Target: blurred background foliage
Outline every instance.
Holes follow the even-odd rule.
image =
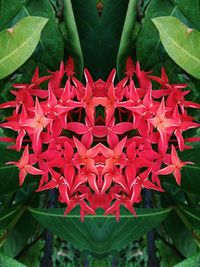
[[[171,82],[187,82],[191,91],[190,98],[196,102],[200,101],[200,44],[199,40],[200,20],[200,0],[71,0],[0,0],[0,75],[1,103],[11,98],[8,92],[14,82],[26,82],[30,80],[36,66],[39,66],[41,75],[59,68],[61,60],[66,61],[70,55],[74,59],[77,77],[84,80],[83,75],[83,66],[88,68],[95,79],[101,78],[105,80],[112,68],[117,68],[118,80],[124,76],[124,69],[127,56],[132,56],[134,61],[138,60],[144,70],[152,70],[153,74],[160,75],[161,66],[164,66]],[[3,165],[6,161],[19,159],[18,154],[6,148],[5,144],[0,143],[0,266],[4,267],[69,266],[104,266],[137,267],[141,266],[182,267],[186,266],[195,267],[200,266],[200,197],[200,168],[199,155],[200,145],[196,144],[193,150],[181,152],[181,158],[193,161],[195,165],[184,167],[181,187],[176,186],[171,176],[163,184],[165,194],[143,192],[145,201],[139,205],[137,210],[138,218],[133,218],[127,211],[122,211],[123,216],[117,224],[114,218],[108,217],[104,218],[100,213],[98,217],[92,216],[81,223],[76,210],[64,218],[62,207],[57,206],[55,192],[47,193],[35,193],[37,181],[29,177],[21,189],[18,185],[18,171],[13,167]],[[187,47],[180,43],[188,29],[193,29],[191,34],[187,37],[188,42]],[[199,136],[199,130],[191,130],[187,136]],[[29,44],[22,49],[15,52],[18,47],[29,40]],[[9,132],[0,130],[0,136],[5,136]],[[199,112],[197,112],[192,114],[199,121]],[[175,47],[166,42],[170,37]],[[12,29],[16,30],[16,35],[12,36]],[[1,119],[5,116],[5,112],[1,112]],[[10,42],[11,38],[16,38],[14,43]],[[181,29],[177,35],[178,24]]]

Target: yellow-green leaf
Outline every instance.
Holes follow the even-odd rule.
[[[176,18],[174,17],[159,17],[152,20],[157,28],[160,34],[161,41],[164,47],[171,58],[182,68],[187,72],[196,78],[200,79],[200,32],[193,29],[189,28]]]
[[[39,41],[40,36],[41,32],[48,20],[48,19],[40,17],[26,17],[18,22],[16,25],[9,29],[4,30],[0,34],[0,79],[4,78],[13,72],[23,64],[31,55],[34,51]]]

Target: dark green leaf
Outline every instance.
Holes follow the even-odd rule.
[[[200,167],[198,166],[190,166],[188,165],[184,167],[181,172],[182,174],[181,186],[179,188],[186,192],[199,195],[200,193]],[[174,185],[178,187],[178,186],[175,181],[174,177],[169,177],[167,181],[165,178],[165,183],[169,183]],[[189,160],[191,159],[189,158],[188,158]],[[164,182],[164,179],[163,180]]]
[[[29,212],[25,212],[19,220],[11,231],[12,232],[9,232],[5,242],[3,246],[3,251],[4,251],[6,255],[13,257],[14,257],[20,253],[20,252],[24,247],[27,243],[28,239],[31,237],[34,232],[35,227],[36,223],[35,219],[33,218]]]
[[[21,9],[23,5],[27,3],[27,0],[15,0],[15,1],[13,5],[13,0],[0,0],[0,31],[5,28],[10,21],[14,18]]]
[[[193,238],[192,234],[186,227],[176,213],[174,211],[169,214],[169,216],[165,219],[164,223],[166,231],[166,232],[172,240],[174,244],[181,253],[183,255],[186,257],[190,256],[197,252],[197,246]]]
[[[5,30],[0,33],[0,79],[4,78],[10,74],[22,65],[31,55],[34,51],[39,41],[40,35],[42,30],[47,22],[47,19],[38,17],[29,17],[21,20],[11,29]]]
[[[161,43],[159,35],[156,29],[151,20],[153,18],[160,16],[174,16],[181,17],[177,8],[171,1],[167,0],[152,0],[148,8],[143,26],[138,38],[137,45],[137,58],[140,62],[143,68],[148,69],[167,58],[167,55],[162,46]]]
[[[194,229],[200,229],[200,208],[191,208],[183,207],[182,210],[192,225]]]
[[[39,240],[32,246],[27,250],[26,249],[26,253],[22,253],[18,260],[24,264],[25,264],[29,267],[38,267],[40,266],[41,256],[41,251],[43,251],[44,247],[44,245],[43,240]],[[58,253],[57,246],[56,248],[54,244],[54,246],[56,253],[57,257],[60,258],[60,255]],[[66,259],[66,257],[63,257],[63,263]],[[66,267],[68,267],[67,265]],[[60,251],[60,248],[59,249]]]
[[[15,215],[17,211],[17,209],[15,208],[11,208],[13,209],[8,209],[1,211],[0,212],[0,229],[5,229],[8,224],[12,219]]]
[[[200,45],[199,47],[200,39],[200,32],[189,28],[176,18],[172,17],[160,17],[158,18],[154,18],[153,21],[157,28],[160,34],[161,41],[164,47],[171,58],[182,68],[190,74],[196,78],[200,79]]]
[[[0,196],[8,193],[14,192],[18,189],[20,189],[19,182],[19,172],[16,166],[5,166],[4,167],[0,167]],[[28,175],[25,180],[25,182],[23,186],[25,186],[28,184],[34,184],[38,181],[37,180],[36,178],[29,175]]]
[[[42,63],[52,69],[54,69],[58,68],[60,64],[63,59],[64,54],[62,37],[56,22],[55,16],[52,8],[48,0],[30,0],[27,5],[23,7],[23,12],[22,16],[40,16],[46,18],[48,18],[48,22],[40,38],[38,47],[34,54],[36,60]]]
[[[84,64],[90,71],[94,79],[103,78],[101,79],[106,79],[112,68],[116,67],[117,54],[119,46],[123,25],[125,18],[128,4],[128,0],[108,0],[104,1],[103,12],[101,16],[98,16],[95,1],[91,0],[76,0],[72,1],[74,13],[81,42],[81,45],[84,57]]]
[[[161,240],[157,240],[156,245],[157,249],[158,247],[159,252],[160,266],[165,267],[171,267],[173,266],[182,260],[182,258],[180,258],[178,254],[174,253],[174,252],[173,248],[171,248],[162,241]]]
[[[199,22],[200,14],[200,0],[176,0],[178,7],[183,14],[193,25],[194,26],[199,30],[200,30],[200,20]]]
[[[113,250],[119,249],[127,245],[131,241],[138,239],[160,223],[169,213],[170,209],[136,209],[137,217],[133,217],[129,212],[124,209],[123,208],[119,222],[112,216],[105,216],[100,213],[96,215],[86,217],[84,223],[81,222],[79,213],[77,210],[73,210],[69,215],[65,216],[63,214],[65,209],[54,209],[50,210],[42,209],[30,209],[33,215],[41,224],[43,226],[62,238],[70,242],[80,249],[87,250],[97,254],[103,254]]]

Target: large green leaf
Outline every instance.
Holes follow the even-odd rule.
[[[137,58],[140,62],[143,68],[148,69],[162,61],[166,59],[167,55],[162,46],[161,43],[160,39],[159,34],[156,30],[156,29],[151,20],[153,18],[160,16],[175,16],[179,17],[180,16],[179,12],[177,8],[171,1],[167,0],[152,0],[147,10],[144,23],[143,25],[137,41]]]
[[[81,45],[84,57],[84,64],[90,71],[95,80],[99,78],[105,79],[109,74],[112,68],[116,66],[117,55],[124,21],[125,19],[128,4],[128,0],[104,0],[103,12],[101,16],[98,15],[96,7],[96,4],[94,0],[74,0],[72,2],[74,13],[81,42]]]
[[[124,75],[125,67],[125,63],[128,56],[130,56],[130,53],[133,47],[133,33],[135,26],[137,15],[137,7],[138,1],[136,0],[131,0],[133,1],[129,1],[129,3],[123,29],[120,42],[119,49],[117,57],[117,69],[119,78],[122,78]]]
[[[171,238],[174,244],[181,253],[183,255],[186,257],[190,256],[197,252],[197,246],[193,238],[192,234],[186,227],[176,213],[174,212],[175,211],[171,212],[169,216],[165,219],[164,223],[167,235]]]
[[[3,245],[3,251],[4,251],[6,255],[13,257],[14,257],[19,254],[22,249],[23,249],[30,237],[34,234],[34,230],[36,225],[36,220],[32,217],[30,213],[26,211],[19,219],[16,224],[10,232],[9,232],[7,237]]]
[[[199,30],[200,30],[200,23],[199,19],[200,15],[200,0],[176,0],[178,7],[185,17]]]
[[[43,17],[48,19],[48,22],[46,26],[43,31],[39,41],[39,44],[34,54],[35,59],[40,62],[52,69],[57,69],[63,59],[64,53],[63,45],[64,46],[61,34],[58,27],[53,9],[48,0],[30,0],[27,5],[24,5],[23,10],[21,16],[38,16]]]
[[[33,215],[39,222],[43,226],[53,232],[53,233],[77,246],[79,249],[88,250],[96,254],[103,254],[113,250],[119,249],[125,246],[130,242],[139,238],[155,227],[167,216],[171,209],[136,209],[137,217],[133,217],[127,210],[123,209],[118,223],[113,216],[105,216],[100,213],[96,215],[86,217],[84,223],[81,222],[79,213],[77,209],[72,211],[69,215],[65,216],[63,214],[65,209],[53,209],[49,210],[43,209],[30,209]]]
[[[15,197],[15,202],[19,203],[16,208],[16,213],[14,210],[10,209],[9,213],[4,215],[4,219],[2,221],[1,225],[4,233],[6,234],[2,236],[3,247],[2,248],[6,255],[14,257],[18,255],[24,247],[30,240],[33,237],[35,228],[37,222],[33,216],[27,210],[27,206],[38,207],[39,203],[39,195],[37,194],[34,195],[24,192],[20,194],[18,193]],[[7,220],[9,216],[9,221]],[[7,224],[4,223],[7,221]]]
[[[0,254],[0,266],[5,267],[25,267],[27,266],[23,264],[8,256],[1,253]]]
[[[171,58],[182,68],[190,74],[200,80],[200,32],[189,28],[180,21],[173,17],[160,17],[158,18],[154,18],[153,21],[157,28],[160,34],[161,41],[164,47]]]
[[[15,0],[13,5],[13,0],[0,0],[0,31],[7,26],[7,25],[17,14],[21,9],[23,5],[27,3],[27,0]]]
[[[39,17],[28,17],[21,20],[13,27],[5,30],[0,33],[0,79],[4,78],[10,74],[22,65],[31,55],[35,49],[38,43],[40,36],[42,30],[47,22],[47,19]]]
[[[172,267],[195,267],[199,266],[200,260],[200,253],[198,253],[194,255],[175,265]]]

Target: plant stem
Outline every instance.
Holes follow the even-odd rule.
[[[41,261],[40,267],[52,267],[53,265],[52,259],[53,243],[53,235],[50,231],[46,230],[45,230],[44,234],[45,244],[44,251],[44,255]],[[48,200],[48,208],[54,208],[55,206],[56,197],[56,193],[55,190],[51,190],[49,191]]]
[[[147,244],[148,258],[148,262],[147,266],[150,267],[159,267],[160,265],[158,260],[156,256],[155,236],[155,235],[153,230],[147,234]],[[152,192],[149,190],[145,190],[144,194],[145,200],[145,208],[152,208]]]

